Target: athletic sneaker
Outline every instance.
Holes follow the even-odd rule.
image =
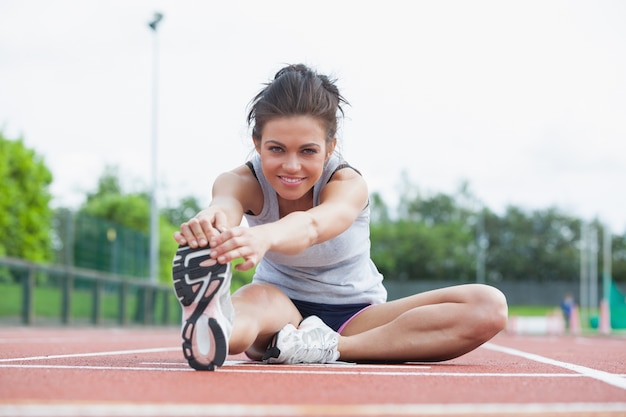
[[[185,246],[180,246],[174,256],[172,273],[175,291],[182,307],[182,347],[184,355],[191,367],[198,370],[212,370],[223,364],[228,354],[228,343],[232,329],[232,324],[234,312],[230,296],[231,269],[230,264],[222,264],[216,263],[210,267],[199,265],[210,258],[210,247],[192,248]]]
[[[334,362],[339,358],[340,354],[338,350],[338,339],[339,335],[329,327],[317,316],[310,316],[302,321],[297,330],[292,324],[288,324],[275,335],[270,346],[264,355],[262,359],[268,363],[290,364],[303,363],[323,363]]]

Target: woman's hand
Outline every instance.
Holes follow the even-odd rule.
[[[247,227],[236,227],[227,230],[223,230],[222,233],[213,234],[209,241],[212,250],[210,256],[218,262],[224,264],[232,261],[236,259],[243,258],[244,262],[236,265],[234,268],[240,271],[246,271],[258,264],[270,247],[270,242],[265,238],[263,225],[251,228]]]
[[[195,217],[180,225],[180,231],[174,232],[174,238],[179,245],[187,245],[192,248],[203,247],[207,246],[213,237],[218,236],[221,232],[227,228],[227,218],[225,213],[220,209],[211,207],[198,213]]]

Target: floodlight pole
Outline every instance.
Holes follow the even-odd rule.
[[[607,304],[610,309],[611,290],[612,284],[612,234],[611,230],[609,226],[605,225],[603,232],[603,271],[602,275],[603,287],[603,298]]]
[[[486,262],[487,250],[489,246],[489,238],[485,229],[485,211],[484,204],[477,199],[473,199],[477,208],[476,231],[476,244],[477,248],[476,259],[476,283],[483,284],[486,282]]]
[[[152,141],[151,164],[151,182],[150,205],[150,236],[149,259],[149,280],[154,283],[158,282],[159,264],[158,260],[159,244],[159,231],[157,195],[158,182],[157,177],[157,141],[158,85],[158,46],[157,27],[163,16],[163,14],[156,12],[152,21],[148,25],[151,29],[153,33],[153,53],[152,76]]]
[[[590,226],[583,222],[581,222],[580,241],[580,289],[579,300],[580,314],[582,322],[586,322],[588,317],[588,310],[590,306],[589,299],[590,273],[590,258],[591,254],[590,245]]]

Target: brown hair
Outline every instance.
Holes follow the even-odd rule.
[[[287,66],[278,71],[272,81],[266,84],[250,103],[250,110],[247,117],[247,123],[252,129],[252,136],[255,141],[260,141],[263,129],[266,123],[275,118],[302,115],[311,116],[321,121],[326,129],[326,143],[332,142],[336,135],[339,116],[344,116],[342,104],[349,104],[341,95],[335,83],[336,81],[318,73],[302,64]]]

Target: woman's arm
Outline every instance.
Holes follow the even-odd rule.
[[[351,169],[344,169],[335,173],[333,178],[324,188],[320,197],[320,204],[306,211],[296,211],[291,213],[272,225],[264,225],[272,229],[271,250],[285,254],[297,254],[311,246],[334,238],[349,228],[367,204],[368,196],[367,186],[363,178]]]
[[[237,268],[242,270],[249,269],[258,263],[268,250],[289,255],[299,253],[311,246],[331,239],[348,229],[367,204],[368,194],[366,183],[359,174],[350,169],[344,169],[337,172],[325,187],[320,197],[320,205],[305,211],[295,211],[274,222],[249,228],[235,227],[211,238],[212,255],[222,264],[241,257],[246,260]]]

